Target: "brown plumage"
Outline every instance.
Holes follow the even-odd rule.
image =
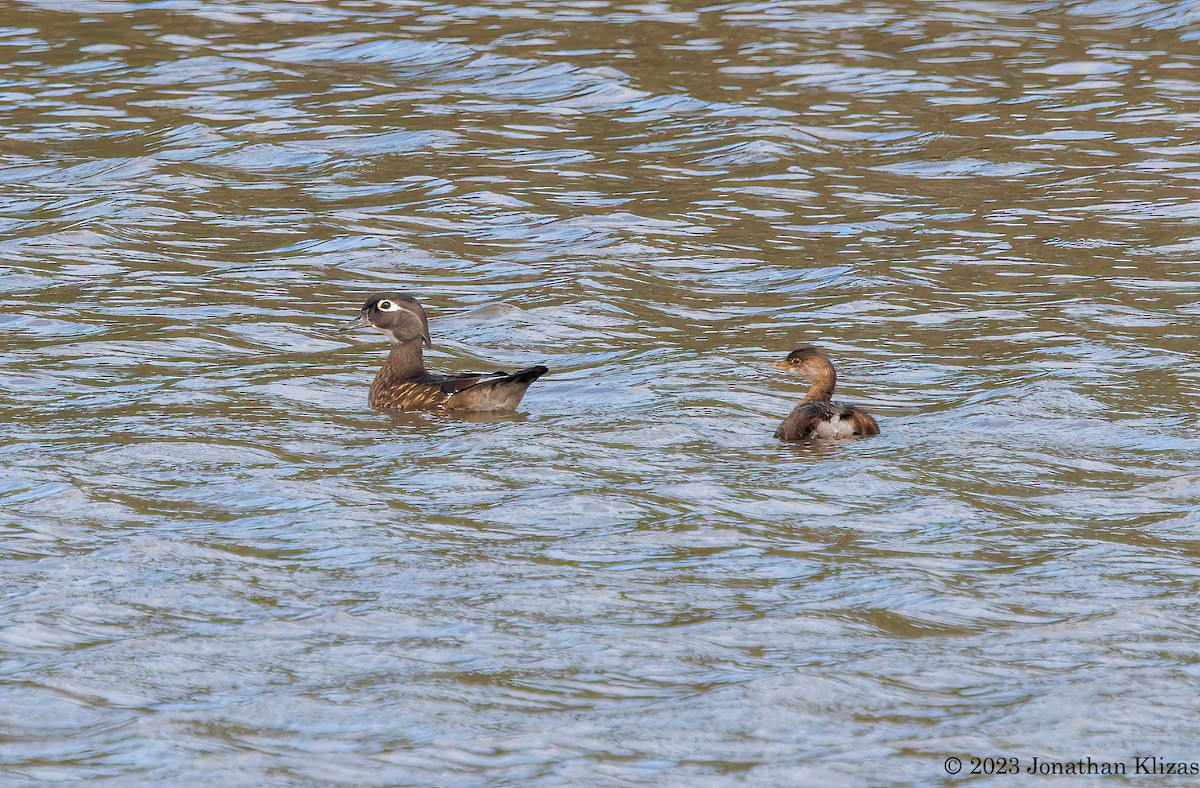
[[[341,327],[342,332],[370,325],[388,336],[392,343],[389,354],[369,389],[369,407],[384,410],[407,410],[438,409],[468,411],[510,411],[516,408],[531,383],[549,370],[543,366],[536,366],[511,374],[503,372],[459,376],[430,374],[423,365],[422,346],[431,346],[427,319],[421,306],[413,297],[402,293],[377,293],[367,299],[358,317]]]
[[[803,375],[810,379],[811,385],[804,398],[783,421],[775,433],[776,439],[792,442],[820,439],[839,439],[879,435],[879,427],[872,416],[858,407],[834,402],[832,397],[836,382],[836,372],[830,360],[823,351],[811,346],[791,351],[785,360],[772,364],[777,368]]]

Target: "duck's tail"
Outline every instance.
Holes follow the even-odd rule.
[[[508,375],[501,379],[504,383],[517,383],[530,384],[545,374],[550,370],[545,366],[537,365]]]
[[[549,371],[547,367],[538,365],[510,374],[500,373],[493,377],[487,378],[455,393],[445,402],[444,407],[449,410],[484,411],[494,412],[515,410],[529,387],[533,382]]]

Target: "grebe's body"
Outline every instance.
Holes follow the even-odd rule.
[[[531,383],[549,370],[543,366],[536,366],[514,373],[501,372],[469,375],[442,375],[429,373],[423,365],[422,346],[431,346],[427,319],[421,306],[412,296],[400,293],[378,293],[367,298],[359,316],[341,328],[346,331],[370,325],[387,336],[392,344],[389,354],[369,389],[369,407],[382,410],[409,410],[438,409],[483,412],[511,411],[517,407]]]
[[[879,435],[879,427],[871,415],[859,407],[833,402],[832,397],[836,382],[836,372],[829,358],[817,348],[805,347],[791,352],[784,360],[773,365],[777,368],[803,375],[810,379],[811,385],[804,398],[783,421],[774,434],[777,439],[789,442],[828,439],[841,439]]]

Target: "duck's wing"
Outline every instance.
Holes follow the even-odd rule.
[[[435,408],[447,400],[448,394],[442,390],[439,380],[430,377],[411,380],[392,384],[385,387],[372,386],[369,403],[372,408],[387,410],[418,410]]]
[[[874,418],[867,412],[855,406],[842,406],[841,415],[842,419],[851,422],[854,427],[854,436],[872,436],[880,434],[878,425]]]
[[[491,375],[451,379],[442,384],[443,390],[450,395],[443,406],[449,410],[482,411],[511,411],[517,407],[529,386],[549,370],[544,366],[535,366],[513,373],[496,372]]]
[[[775,438],[787,442],[797,442],[807,440],[812,437],[819,423],[829,418],[834,412],[829,402],[800,402],[782,422],[775,432]]]
[[[507,375],[503,372],[498,372],[487,374],[483,373],[463,375],[446,375],[430,376],[432,380],[443,393],[449,396],[487,380],[495,379]]]

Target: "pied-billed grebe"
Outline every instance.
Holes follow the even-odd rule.
[[[822,351],[811,346],[792,351],[783,361],[773,363],[773,367],[807,376],[812,383],[804,398],[783,421],[774,436],[782,441],[795,442],[816,439],[841,439],[879,434],[879,427],[872,416],[858,407],[833,402],[832,397],[836,382],[836,372],[828,356]]]
[[[495,412],[515,410],[531,383],[549,371],[546,366],[534,366],[512,374],[503,372],[457,376],[430,374],[423,365],[422,345],[431,346],[427,319],[422,307],[412,296],[402,293],[376,293],[367,298],[359,316],[343,325],[340,330],[345,331],[370,326],[385,334],[392,344],[389,354],[369,389],[369,407],[384,410],[407,410],[436,409]]]

